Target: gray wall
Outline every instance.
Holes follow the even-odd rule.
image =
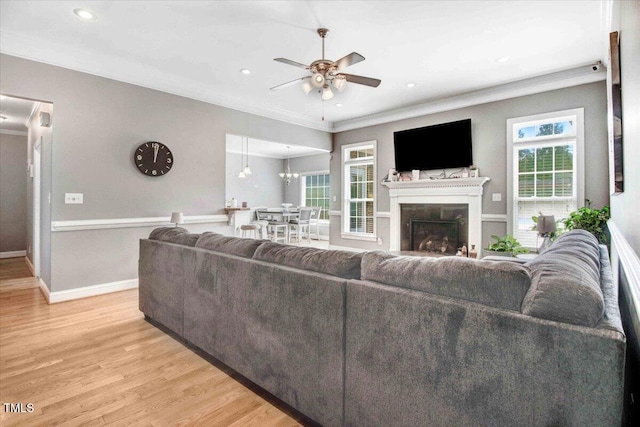
[[[290,159],[291,170],[299,173],[320,172],[324,171],[329,172],[330,168],[330,153],[323,153],[315,155],[293,158]],[[293,180],[289,186],[284,185],[284,201],[297,206],[302,204],[301,182],[302,176],[298,180]],[[286,161],[284,161],[282,167],[286,167]]]
[[[286,169],[286,160],[255,156],[249,156],[249,163],[252,171],[251,175],[244,178],[238,178],[241,161],[241,155],[236,153],[227,153],[226,169],[226,199],[236,198],[239,204],[243,201],[247,201],[249,207],[261,206],[266,207],[281,207],[282,203],[292,203],[295,207],[302,203],[300,182],[302,178],[292,180],[288,187],[277,174]],[[330,164],[329,159],[330,153],[321,154],[299,157],[290,159],[291,171],[299,173],[329,171]]]
[[[332,210],[340,210],[342,169],[341,164],[341,145],[372,140],[377,140],[377,172],[378,182],[376,203],[378,212],[389,212],[389,191],[379,183],[394,165],[393,131],[414,128],[468,118],[472,118],[473,158],[480,171],[480,175],[490,177],[491,181],[485,185],[483,199],[483,214],[507,214],[506,120],[510,118],[574,108],[584,107],[585,117],[585,136],[587,175],[585,186],[585,196],[592,201],[594,207],[600,207],[609,203],[608,186],[608,164],[606,110],[606,86],[604,81],[495,102],[404,120],[334,134],[334,155],[331,162],[332,194],[338,200],[332,204]],[[337,246],[349,246],[365,249],[381,249],[376,243],[342,239],[340,235],[340,217],[334,215],[331,222],[330,244]],[[484,222],[482,243],[490,241],[491,234],[505,234],[507,229],[506,222]],[[378,233],[383,239],[382,249],[388,249],[389,233],[388,217],[378,218]],[[502,202],[492,202],[491,193],[502,193]]]
[[[0,133],[0,252],[26,251],[27,247],[27,174],[26,170],[27,154],[27,135],[16,135]]]
[[[40,190],[40,247],[39,251],[40,257],[40,267],[39,276],[51,291],[51,259],[52,255],[51,234],[51,205],[50,198],[52,186],[52,165],[53,131],[54,117],[52,104],[41,102],[33,117],[28,129],[28,155],[30,163],[33,164],[34,146],[39,139],[41,141]],[[35,266],[34,252],[35,248],[33,232],[34,226],[33,204],[34,180],[30,178],[27,185],[28,201],[27,229],[29,250],[27,256]],[[41,112],[49,113],[51,117],[51,127],[40,127],[38,117]]]
[[[238,178],[241,162],[241,154],[231,153],[227,152],[226,169],[226,199],[230,201],[233,196],[237,199],[239,204],[245,200],[249,207],[265,206],[270,207],[279,207],[283,201],[283,192],[282,181],[278,175],[282,170],[282,160],[273,158],[254,156],[249,155],[249,163],[252,173],[245,178]]]
[[[296,145],[304,144],[326,150],[331,149],[331,134],[96,76],[2,54],[0,58],[0,91],[8,95],[52,102],[56,105],[50,158],[46,159],[45,174],[50,170],[51,196],[51,221],[169,216],[172,211],[180,210],[186,215],[223,214],[225,197],[225,137],[227,133],[252,136],[262,139]],[[133,242],[125,247],[112,237],[123,233],[110,230],[95,232],[53,232],[51,238],[51,277],[46,280],[53,292],[138,277],[135,265],[117,263],[114,259],[137,259],[137,244]],[[132,155],[136,145],[149,140],[161,141],[169,146],[174,154],[175,165],[168,175],[157,178],[144,177],[133,165]],[[84,193],[84,205],[64,205],[65,192]],[[77,273],[80,264],[91,270],[91,276]],[[145,234],[146,229],[136,233],[124,233],[129,240]]]

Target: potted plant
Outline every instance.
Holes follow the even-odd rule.
[[[529,253],[529,250],[525,248],[511,235],[507,234],[507,235],[500,237],[496,235],[491,236],[494,242],[490,243],[484,251],[484,256],[493,255],[514,257],[519,254]]]
[[[610,217],[610,210],[609,206],[605,206],[601,209],[591,208],[591,201],[587,199],[587,206],[582,207],[575,211],[570,213],[568,217],[563,221],[566,230],[583,229],[593,234],[601,244],[608,244],[609,239],[608,236],[607,222]]]

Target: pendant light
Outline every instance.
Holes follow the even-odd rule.
[[[246,175],[250,175],[253,173],[252,172],[249,166],[249,139],[247,136],[246,141],[246,165],[243,170],[243,171],[246,177]]]
[[[238,178],[246,178],[246,174],[244,171],[243,164],[244,166],[244,138],[242,138],[241,141],[241,167],[240,171],[238,175]]]

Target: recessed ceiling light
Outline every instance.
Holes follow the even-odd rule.
[[[73,13],[78,17],[84,20],[91,20],[95,19],[95,15],[91,12],[85,9],[79,8],[73,10]]]
[[[245,75],[247,75],[251,74],[251,71],[247,69],[241,69],[240,72]]]
[[[508,61],[509,59],[509,57],[499,57],[501,58],[497,58],[496,61],[498,63],[504,63]]]
[[[344,105],[342,103],[338,103],[334,105],[336,105],[336,107],[341,107]]]
[[[405,85],[409,88],[412,88],[416,86],[416,83],[410,82]]]
[[[5,122],[3,121],[7,120],[7,117],[3,116],[0,116],[0,122]]]

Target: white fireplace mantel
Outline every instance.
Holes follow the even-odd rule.
[[[491,179],[487,177],[472,178],[429,179],[425,180],[405,181],[383,182],[383,185],[389,188],[390,204],[390,251],[399,251],[401,244],[401,204],[467,204],[469,209],[469,228],[468,232],[469,240],[468,245],[475,244],[481,257],[482,217],[482,203],[483,185]]]

